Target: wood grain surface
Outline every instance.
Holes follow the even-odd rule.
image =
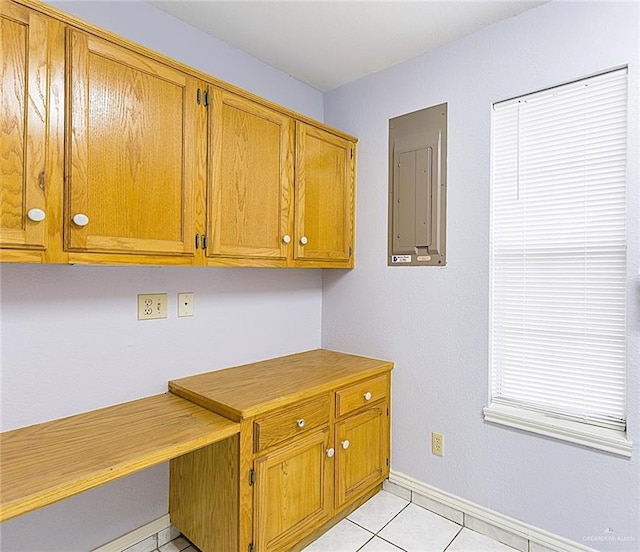
[[[303,535],[309,532],[315,527],[322,524],[330,517],[332,510],[332,500],[331,493],[332,483],[327,476],[327,467],[330,462],[325,453],[329,445],[329,428],[313,433],[255,461],[256,468],[255,545],[258,552],[273,552],[286,550]]]
[[[232,436],[239,432],[239,424],[207,411],[174,395],[167,393],[7,432],[0,434],[0,522],[54,502]]]
[[[214,255],[249,258],[260,257],[285,259],[289,246],[282,241],[284,235],[290,233],[289,226],[293,172],[293,126],[290,118],[244,98],[218,89],[212,89],[213,101],[210,119],[210,133],[213,138],[211,143],[209,225],[209,254]]]
[[[348,418],[336,425],[336,484],[335,491],[336,509],[348,503],[352,498],[361,494],[372,486],[383,480],[385,476],[387,452],[385,431],[386,411],[386,404],[382,403]],[[350,443],[346,449],[341,445],[346,442]]]
[[[302,436],[306,433],[318,427],[328,425],[330,414],[330,397],[327,392],[314,399],[276,410],[255,420],[254,425],[254,449],[256,453],[289,439]]]
[[[170,482],[169,505],[171,516],[171,522],[201,550],[209,552],[228,552],[238,550],[239,525],[239,474],[238,469],[239,437],[235,436],[172,459],[170,465]],[[203,521],[207,527],[204,531],[202,525]]]
[[[354,172],[353,143],[325,131],[297,121],[296,128],[295,209],[296,213],[294,246],[294,258],[307,260],[346,261],[352,260],[354,181]],[[300,239],[304,236],[308,240],[306,244],[301,244]]]
[[[369,404],[373,404],[387,395],[389,385],[387,376],[386,374],[381,376],[353,384],[336,392],[336,417],[340,417]],[[364,397],[368,393],[369,398]]]
[[[48,98],[48,74],[49,18],[19,5],[3,1],[0,5],[0,227],[0,247],[44,248],[47,222],[32,222],[25,216],[30,209],[37,208],[46,211],[44,185]]]
[[[23,5],[60,20],[64,23],[85,30],[93,35],[104,39],[156,60],[166,65],[205,81],[214,86],[245,97],[253,101],[280,112],[286,115],[327,130],[348,140],[357,142],[357,138],[345,132],[330,127],[303,114],[294,111],[231,84],[143,46],[116,34],[82,20],[39,0],[12,0],[17,4]]]
[[[67,248],[79,251],[149,254],[193,254],[195,233],[193,184],[196,179],[191,144],[197,142],[195,122],[198,110],[196,99],[197,82],[191,77],[156,61],[71,28],[68,32],[69,83],[67,160],[70,179],[67,200]],[[76,213],[87,214],[90,223],[80,228],[70,221]]]
[[[391,369],[392,362],[319,349],[240,366],[170,381],[169,386],[171,391],[206,408],[235,420],[251,417],[280,406],[292,404],[313,394],[318,394],[356,381],[365,377],[377,375]],[[240,387],[238,381],[244,382]]]

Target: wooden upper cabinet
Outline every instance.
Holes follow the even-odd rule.
[[[66,248],[70,251],[164,255],[193,255],[195,247],[195,187],[198,163],[198,116],[206,117],[206,111],[196,102],[198,81],[180,71],[115,44],[74,29],[69,29],[67,38],[68,86],[67,133],[67,177],[65,225]]]
[[[295,224],[294,255],[296,260],[335,261],[352,261],[353,245],[354,177],[354,144],[343,138],[302,122],[296,122],[296,132],[295,209],[296,213]]]
[[[0,239],[0,247],[43,250],[46,242],[46,220],[37,220],[46,215],[45,192],[45,172],[49,85],[48,55],[49,35],[49,18],[22,6],[4,1],[0,5]]]
[[[211,142],[210,174],[208,195],[207,256],[219,257],[285,259],[288,249],[286,236],[290,234],[291,191],[293,174],[293,125],[290,117],[229,92],[213,88],[209,118]]]
[[[106,32],[83,23],[50,7],[29,1],[0,0],[0,261],[35,262],[352,268],[355,161],[355,139]]]

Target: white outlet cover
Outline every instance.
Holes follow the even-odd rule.
[[[167,293],[161,294],[142,294],[138,295],[138,320],[146,320],[167,318]]]
[[[190,317],[194,315],[194,292],[186,292],[184,293],[178,293],[178,317]]]

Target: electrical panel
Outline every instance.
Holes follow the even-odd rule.
[[[389,208],[388,231],[388,266],[444,266],[446,262],[446,176],[447,142],[447,104],[446,103],[389,119]]]

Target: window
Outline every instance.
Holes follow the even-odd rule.
[[[490,406],[484,410],[487,420],[568,440],[629,456],[632,445],[625,439],[626,355],[626,181],[627,69],[621,69],[493,105],[491,208],[491,289]]]

